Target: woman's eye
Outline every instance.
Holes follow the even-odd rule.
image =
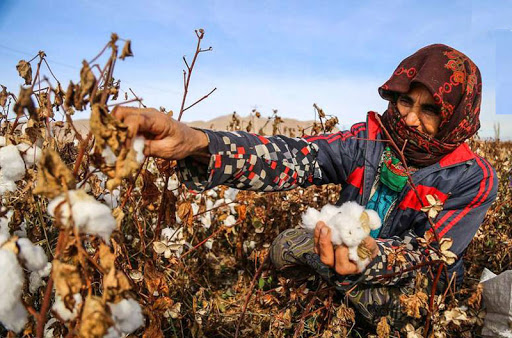
[[[399,103],[405,106],[411,106],[411,102],[408,100],[404,98],[399,98]]]
[[[437,115],[435,116],[439,115],[439,113],[438,109],[436,109],[431,107],[427,107],[422,110],[427,114],[432,115]]]

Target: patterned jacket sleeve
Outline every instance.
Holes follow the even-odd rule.
[[[457,255],[457,262],[447,267],[450,277],[453,272],[457,272],[457,283],[461,283],[463,276],[462,256],[464,252],[476,233],[485,216],[487,211],[496,198],[498,187],[498,180],[494,169],[485,159],[477,157],[472,169],[467,176],[460,179],[459,183],[445,203],[443,210],[439,213],[434,222],[436,232],[440,238],[451,238],[453,242],[450,251]],[[377,243],[381,252],[368,266],[359,278],[359,282],[370,284],[392,285],[408,279],[416,274],[417,270],[405,271],[409,268],[428,259],[438,259],[434,253],[425,251],[418,243],[417,234],[425,232],[419,229],[431,228],[424,225],[429,223],[425,215],[415,228],[418,231],[411,230],[403,238],[395,237],[388,239],[379,239]]]
[[[357,158],[362,152],[360,142],[353,138],[352,130],[348,131],[305,138],[292,138],[284,136],[273,136],[265,137],[241,131],[227,132],[204,130],[209,139],[210,162],[208,166],[195,162],[193,158],[186,158],[178,162],[179,170],[183,181],[189,190],[201,192],[219,185],[225,185],[245,190],[272,191],[288,190],[300,186],[307,186],[314,184],[340,183],[344,182],[355,164]],[[360,123],[358,132],[365,129],[365,123]]]

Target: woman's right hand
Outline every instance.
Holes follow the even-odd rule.
[[[112,115],[124,123],[128,128],[128,135],[131,139],[137,135],[141,135],[146,138],[144,152],[146,156],[158,157],[170,160],[179,160],[189,156],[208,156],[208,139],[205,133],[199,130],[193,129],[182,123],[173,119],[160,111],[152,108],[141,108],[117,106],[112,110]]]

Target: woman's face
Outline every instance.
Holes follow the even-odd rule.
[[[433,137],[437,134],[441,120],[440,107],[436,105],[433,96],[425,86],[416,82],[406,94],[400,94],[397,100],[397,107],[402,117],[407,125]]]

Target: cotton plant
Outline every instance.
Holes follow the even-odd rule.
[[[138,164],[142,164],[145,159],[144,150],[145,142],[145,138],[142,136],[136,136],[133,140],[132,144],[132,148],[133,148],[136,154],[135,159]],[[104,159],[107,166],[115,166],[118,159],[114,152],[110,146],[106,145],[104,149],[102,150],[101,154]]]
[[[62,319],[66,321],[74,320],[78,314],[80,306],[83,301],[83,299],[80,293],[73,294],[74,305],[72,309],[69,309],[64,302],[61,296],[56,292],[55,295],[55,300],[52,306],[52,310]]]
[[[110,236],[116,225],[116,221],[111,213],[111,209],[106,205],[98,201],[93,197],[82,190],[71,190],[66,194],[64,193],[51,200],[48,206],[48,213],[54,217],[60,217],[60,223],[65,227],[71,227],[73,223],[81,233],[100,236],[108,244]],[[67,200],[69,197],[69,205]]]
[[[25,163],[17,147],[13,145],[7,145],[0,148],[0,196],[8,192],[12,192],[16,191],[17,187],[16,182],[24,178],[26,172]]]
[[[123,299],[117,303],[107,303],[110,309],[114,323],[114,325],[110,327],[104,338],[116,338],[124,336],[122,335],[127,335],[133,332],[140,327],[144,325],[144,318],[141,307],[137,301],[133,299]]]
[[[116,208],[119,204],[120,198],[121,193],[119,189],[113,189],[112,191],[108,191],[104,194],[103,195],[103,201],[112,209]]]
[[[21,298],[25,277],[23,267],[32,273],[40,273],[42,276],[48,272],[48,259],[42,247],[36,245],[26,238],[18,238],[14,237],[10,239],[4,234],[0,234],[0,270],[4,272],[0,276],[0,293],[2,296],[0,299],[0,322],[9,330],[16,332],[20,332],[27,322],[27,318],[28,314],[22,302]]]
[[[161,233],[161,240],[153,242],[153,247],[156,253],[163,256],[168,259],[174,254],[178,257],[182,254],[186,245],[188,245],[183,236],[183,228],[174,229],[169,227],[170,228],[164,228]]]

